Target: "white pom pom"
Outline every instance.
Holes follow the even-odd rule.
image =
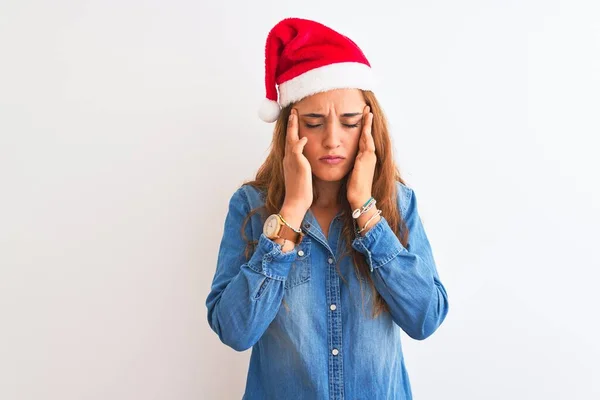
[[[266,122],[275,122],[278,118],[280,114],[281,109],[279,104],[275,101],[267,99],[264,99],[259,109],[258,114],[261,119]]]

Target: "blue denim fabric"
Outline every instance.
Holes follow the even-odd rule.
[[[389,305],[390,312],[384,312],[375,319],[370,318],[373,298],[364,278],[356,276],[351,256],[339,258],[344,249],[339,213],[331,222],[327,239],[310,209],[305,215],[301,229],[307,234],[294,251],[282,253],[280,245],[265,237],[262,231],[264,219],[258,213],[253,215],[245,228],[247,238],[259,241],[248,262],[244,255],[245,243],[241,235],[242,222],[249,211],[264,204],[264,194],[252,186],[243,185],[231,196],[214,277],[206,303],[209,325],[224,344],[238,351],[252,349],[244,396],[245,400],[266,399],[340,399],[355,400],[412,399],[411,388],[403,356],[400,333],[401,329],[412,338],[422,340],[433,334],[446,317],[448,310],[448,295],[439,278],[431,248],[417,209],[417,200],[413,189],[397,181],[397,200],[399,209],[409,229],[409,243],[405,248],[393,232],[384,216],[363,236],[357,235],[351,246],[365,255],[377,290]],[[338,276],[337,266],[347,282],[347,286]],[[289,309],[282,304],[283,298]]]

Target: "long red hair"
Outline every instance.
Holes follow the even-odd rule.
[[[366,103],[373,114],[372,134],[375,144],[377,160],[373,182],[372,195],[377,201],[377,206],[402,244],[406,247],[408,239],[408,232],[397,206],[396,181],[405,183],[401,177],[399,169],[393,159],[392,144],[390,137],[386,118],[374,94],[370,91],[361,90]],[[251,185],[267,193],[264,206],[251,210],[245,220],[241,229],[241,233],[247,243],[246,258],[249,259],[257,241],[248,240],[245,235],[245,227],[251,216],[255,213],[260,213],[264,220],[268,215],[279,212],[283,204],[285,193],[283,162],[288,117],[294,104],[283,108],[275,126],[269,154],[258,170],[255,179],[243,183],[247,185]],[[364,295],[362,282],[366,281],[374,298],[372,313],[372,317],[376,318],[383,310],[388,311],[388,307],[384,300],[377,291],[371,278],[371,273],[364,255],[352,248],[351,244],[355,236],[353,220],[351,215],[352,211],[346,197],[346,177],[343,181],[339,192],[338,199],[344,212],[341,216],[343,222],[342,235],[344,239],[339,244],[345,243],[345,249],[339,259],[349,255],[353,258],[355,272],[360,279],[361,297],[364,305]],[[338,261],[337,271],[343,281],[348,284],[340,270]],[[319,196],[313,182],[313,191],[315,199]],[[288,308],[284,298],[283,304]]]

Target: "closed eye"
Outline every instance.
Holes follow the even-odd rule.
[[[304,125],[309,129],[316,128],[322,125],[323,124],[308,124],[308,123]],[[359,123],[355,123],[357,124],[342,124],[345,126],[349,128],[357,128],[359,125]]]

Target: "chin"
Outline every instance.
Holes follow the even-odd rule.
[[[341,180],[345,178],[349,171],[338,169],[340,170],[317,171],[312,171],[315,177],[322,181],[329,182],[336,182]]]

